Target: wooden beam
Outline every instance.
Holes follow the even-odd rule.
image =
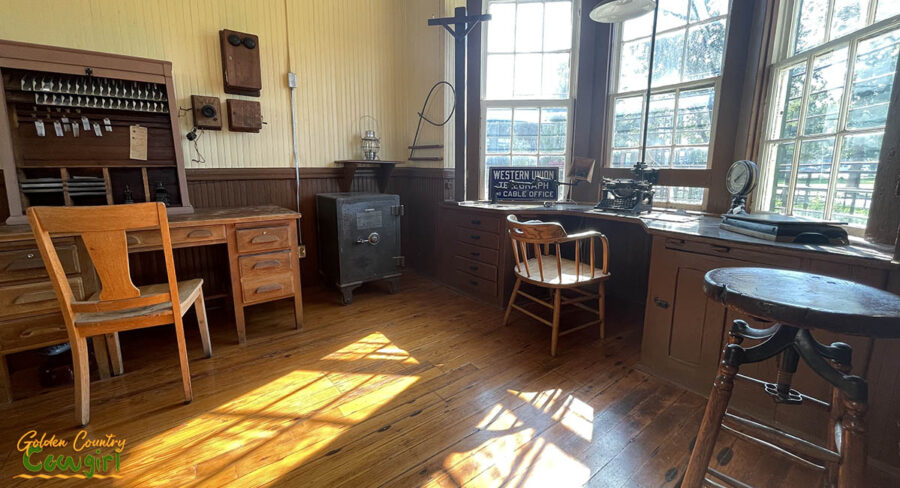
[[[876,176],[871,206],[865,234],[867,239],[880,243],[900,245],[900,212],[896,209],[900,208],[900,63],[897,63],[889,108]],[[900,247],[898,247],[895,257],[900,257]]]
[[[467,111],[466,118],[466,153],[465,162],[466,166],[465,195],[467,200],[477,200],[479,195],[482,163],[480,156],[481,94],[481,51],[482,45],[481,22],[478,22],[472,29],[466,37],[468,56],[466,62],[466,89],[467,97],[465,101]],[[467,12],[478,14],[482,14],[483,4],[482,0],[466,0]]]

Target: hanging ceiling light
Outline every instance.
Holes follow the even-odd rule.
[[[656,4],[656,0],[601,0],[593,9],[589,15],[592,20],[602,23],[616,23],[638,17],[654,10]]]

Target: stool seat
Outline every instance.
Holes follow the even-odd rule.
[[[840,333],[878,338],[900,338],[900,296],[881,290],[846,280],[803,272],[765,268],[737,267],[714,269],[706,274],[703,289],[707,296],[721,302],[729,308],[759,318],[804,329],[822,329]]]

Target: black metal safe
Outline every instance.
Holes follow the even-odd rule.
[[[338,287],[342,294],[342,303],[347,304],[352,303],[352,291],[366,281],[387,280],[390,294],[395,292],[401,267],[405,264],[401,254],[400,223],[405,208],[400,204],[399,195],[368,193],[323,193],[316,195],[317,215],[319,268],[326,281]]]

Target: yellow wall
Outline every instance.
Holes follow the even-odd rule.
[[[0,0],[0,39],[4,39],[168,60],[172,62],[179,107],[190,107],[190,94],[219,96],[224,106],[225,97],[260,100],[265,125],[259,134],[206,131],[197,143],[207,162],[204,166],[190,161],[195,155],[187,140],[182,140],[187,168],[292,167],[290,92],[285,79],[288,70],[298,74],[296,105],[301,166],[329,166],[334,160],[358,157],[358,120],[364,114],[374,115],[380,123],[384,159],[406,159],[422,101],[432,83],[444,78],[444,30],[426,25],[426,18],[443,15],[445,0],[46,0],[39,2]],[[218,31],[225,28],[259,35],[263,86],[261,98],[227,95],[223,92]],[[427,129],[420,138],[422,143],[443,143],[443,130]],[[189,112],[180,117],[183,134],[193,126]],[[432,118],[442,119],[444,107],[440,103],[428,112]]]

